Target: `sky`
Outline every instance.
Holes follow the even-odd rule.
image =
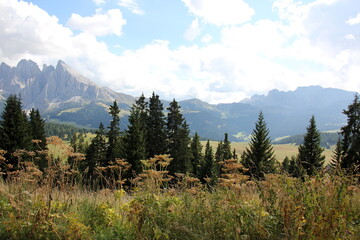
[[[300,86],[318,85],[360,92],[360,0],[155,0],[28,0],[24,1],[12,0],[0,0],[0,61],[14,67],[22,59],[32,59],[42,68],[43,64],[55,66],[60,59],[89,79],[102,86],[137,97],[142,93],[149,98],[153,91],[163,99],[178,100],[197,98],[210,103],[221,103],[238,102],[255,94],[265,94],[275,88],[282,91],[294,90]]]

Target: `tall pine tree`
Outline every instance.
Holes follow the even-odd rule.
[[[85,175],[85,180],[86,178],[88,184],[92,185],[95,179],[95,173],[96,167],[105,166],[107,165],[107,161],[106,157],[107,151],[107,139],[105,129],[102,123],[101,122],[98,129],[96,132],[96,136],[92,139],[90,144],[86,152],[86,160],[81,162],[81,164],[80,168],[83,172]]]
[[[35,150],[40,150],[40,149],[45,150],[46,148],[46,143],[45,126],[45,122],[41,117],[39,110],[37,109],[32,108],[32,110],[30,112],[30,126],[31,138],[34,140],[39,140],[41,141],[37,143],[33,143],[32,149]]]
[[[119,158],[123,157],[123,151],[122,140],[120,134],[120,115],[119,117],[120,110],[117,104],[117,103],[116,99],[111,106],[109,108],[109,112],[112,118],[112,119],[108,128],[109,130],[107,134],[108,140],[108,145],[106,159],[107,157],[107,162],[105,163],[106,167],[108,165],[110,161],[114,161],[116,159],[114,158]]]
[[[132,170],[136,173],[140,173],[142,168],[141,164],[141,160],[144,160],[146,157],[146,151],[145,130],[141,115],[141,109],[135,104],[132,108],[130,112],[128,129],[125,131],[124,142],[125,150],[124,148],[125,155],[125,159],[132,165]]]
[[[41,150],[46,150],[47,148],[46,144],[45,127],[45,121],[41,118],[40,113],[38,109],[36,111],[33,107],[30,113],[30,132],[32,141],[31,149],[32,151]],[[48,165],[48,162],[45,156],[41,156],[37,158],[35,158],[35,162],[39,169],[43,171]]]
[[[149,100],[149,108],[147,120],[146,145],[148,157],[154,157],[154,155],[162,154],[166,153],[167,149],[166,138],[165,117],[163,111],[163,105],[160,100],[158,95],[153,92],[152,96]]]
[[[201,165],[201,174],[200,178],[203,180],[205,178],[210,178],[214,180],[214,179],[218,177],[217,174],[217,169],[215,161],[212,146],[211,148],[210,143],[208,139],[205,149],[204,160],[202,167]]]
[[[232,159],[233,153],[232,155],[231,148],[231,144],[229,140],[228,139],[228,133],[225,133],[224,135],[224,139],[222,147],[223,157],[224,160],[227,160]]]
[[[22,108],[21,98],[14,95],[10,95],[6,100],[4,109],[1,116],[2,120],[0,124],[0,148],[7,151],[5,156],[8,161],[8,163],[16,167],[17,165],[17,160],[11,154],[16,150],[21,149],[25,149],[27,150],[31,148],[31,142],[30,131],[28,122],[27,117],[25,113]]]
[[[357,93],[354,98],[353,103],[348,106],[348,109],[342,112],[347,116],[347,125],[341,128],[341,133],[343,137],[342,146],[342,154],[341,167],[345,169],[350,173],[360,173],[360,107],[359,96]]]
[[[190,147],[191,149],[191,160],[193,172],[194,175],[199,178],[201,177],[201,166],[203,165],[204,157],[202,153],[202,149],[203,147],[201,143],[200,142],[200,138],[197,132],[196,132],[192,139]]]
[[[266,173],[274,173],[276,169],[275,164],[276,160],[275,159],[274,152],[269,135],[269,131],[268,129],[262,112],[260,112],[258,119],[255,125],[255,129],[253,130],[250,142],[248,148],[246,148],[242,155],[242,163],[245,168],[249,169],[249,172],[252,177],[258,180],[263,180]]]
[[[322,154],[324,150],[320,145],[320,132],[317,130],[314,116],[312,116],[310,120],[310,124],[307,128],[307,132],[304,138],[304,143],[299,146],[298,150],[299,152],[298,157],[298,161],[306,174],[309,176],[313,176],[320,171],[323,165],[325,158]]]
[[[189,132],[189,128],[187,124],[180,111],[180,107],[174,99],[167,108],[168,112],[166,125],[168,146],[168,152],[173,159],[169,166],[169,171],[172,173],[179,172],[184,173],[193,171],[190,160],[191,156],[189,145],[190,143]]]

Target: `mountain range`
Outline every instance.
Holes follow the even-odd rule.
[[[256,95],[236,103],[210,104],[198,99],[183,100],[179,102],[182,112],[190,127],[191,133],[197,132],[204,138],[219,140],[223,138],[225,131],[229,134],[231,141],[243,141],[249,138],[260,111],[263,111],[272,138],[304,133],[312,115],[316,116],[317,128],[322,131],[337,130],[346,123],[346,117],[341,113],[353,100],[355,93],[333,88],[324,88],[320,86],[309,86],[307,87],[300,87],[293,91],[281,91],[274,89],[266,95]],[[121,109],[121,129],[126,128],[129,111],[136,98],[132,96],[117,92],[105,87],[100,87],[80,74],[65,63],[59,59],[56,67],[44,65],[41,70],[33,60],[21,60],[16,67],[11,67],[5,63],[0,64],[0,95],[2,103],[11,94],[19,94],[22,99],[24,109],[38,108],[46,121],[65,122],[96,129],[101,121],[106,125],[110,122],[108,107],[116,98]],[[164,108],[168,106],[169,101],[163,100]]]

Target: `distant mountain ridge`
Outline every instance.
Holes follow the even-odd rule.
[[[337,130],[346,123],[346,119],[342,112],[352,102],[355,92],[351,92],[332,88],[325,88],[318,86],[311,86],[307,87],[300,87],[293,91],[281,91],[274,89],[266,95],[255,95],[238,103],[222,104],[210,104],[198,99],[191,99],[179,102],[184,116],[189,124],[192,134],[196,131],[203,137],[217,140],[222,139],[226,131],[232,141],[241,141],[249,139],[251,133],[260,110],[264,113],[272,138],[297,134],[305,132],[311,115],[315,116],[318,128],[322,131]],[[3,100],[11,94],[20,94],[25,109],[38,108],[45,119],[49,121],[68,122],[87,127],[97,128],[102,121],[106,126],[110,119],[108,112],[108,107],[116,98],[121,108],[121,129],[126,128],[129,110],[135,101],[135,97],[114,91],[108,88],[98,86],[93,82],[80,74],[62,61],[58,61],[56,67],[44,65],[41,71],[36,63],[30,60],[21,60],[16,67],[11,67],[4,63],[0,63],[0,95]],[[163,101],[165,109],[169,101]]]

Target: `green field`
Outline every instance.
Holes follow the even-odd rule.
[[[298,153],[298,146],[296,146],[292,144],[280,144],[278,145],[273,145],[276,158],[279,162],[282,162],[287,155],[290,159],[291,156],[296,156]],[[231,145],[232,149],[236,148],[235,149],[237,153],[239,157],[243,151],[248,147],[248,143],[246,142],[232,142]],[[332,152],[334,148],[334,146],[333,146],[329,149],[325,149],[323,153],[326,157],[325,164],[329,162],[330,161],[332,156]],[[215,154],[216,150],[218,143],[217,141],[210,141],[210,145],[211,145]],[[206,144],[206,141],[201,142],[203,146],[204,148]]]

